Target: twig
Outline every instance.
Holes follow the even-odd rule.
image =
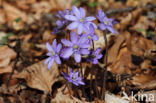
[[[106,87],[106,83],[107,71],[107,66],[108,62],[107,64],[108,56],[108,51],[107,38],[105,33],[104,32],[104,37],[106,50],[105,62],[106,66],[105,65],[104,73],[103,84],[102,91],[101,100],[104,100],[105,98]]]
[[[15,70],[17,67],[16,65],[20,57],[21,48],[19,47],[21,46],[20,39],[17,39],[17,42],[15,47],[12,47],[8,46],[13,49],[14,49],[14,50],[17,54],[17,56],[12,70],[6,83],[6,84],[8,90],[8,86],[10,79],[11,81],[12,75],[13,75]]]
[[[155,8],[156,8],[156,4],[147,4],[146,6],[136,7],[128,7],[116,9],[113,9],[106,11],[107,16],[108,15],[117,13],[128,12],[132,11],[138,8],[150,9]]]

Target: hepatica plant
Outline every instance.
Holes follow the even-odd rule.
[[[69,63],[64,63],[65,66],[66,64],[66,72],[62,72],[62,74],[67,82],[67,84],[73,84],[73,86],[76,86],[80,88],[78,89],[82,89],[82,92],[86,97],[84,87],[81,86],[85,85],[89,85],[85,80],[85,75],[82,68],[82,62],[87,62],[92,63],[92,65],[98,65],[100,58],[101,60],[103,56],[101,52],[101,47],[95,48],[94,47],[94,41],[98,41],[99,39],[98,35],[95,34],[95,29],[99,29],[103,31],[106,47],[106,56],[105,63],[106,67],[104,69],[104,76],[103,82],[101,99],[104,99],[105,85],[106,80],[105,77],[107,69],[107,54],[108,56],[107,40],[105,30],[109,31],[109,32],[117,34],[116,30],[112,26],[117,23],[114,19],[110,18],[107,17],[105,13],[101,10],[96,11],[99,13],[95,16],[97,17],[91,16],[86,16],[86,14],[85,9],[81,7],[77,8],[76,6],[72,6],[72,10],[67,9],[64,11],[59,11],[57,15],[58,19],[56,22],[57,27],[53,29],[53,34],[56,34],[60,32],[67,31],[69,31],[65,33],[71,32],[67,35],[66,39],[62,38],[58,44],[56,38],[53,42],[51,46],[47,41],[46,46],[48,50],[47,56],[48,56],[44,64],[48,66],[48,70],[52,68],[54,62],[55,62],[60,65],[63,64],[64,61],[69,62],[68,60],[75,60],[70,63],[75,63],[72,65],[77,65],[78,68],[76,68],[70,69],[70,72],[68,72],[68,67],[72,68],[67,64]],[[91,88],[91,81],[93,80],[90,80],[90,90]],[[91,72],[91,76],[93,75]],[[97,94],[97,98],[99,98],[98,96]],[[99,20],[99,25],[98,23]],[[82,60],[83,57],[83,61]]]

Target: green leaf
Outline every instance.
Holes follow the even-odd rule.
[[[86,2],[86,0],[81,0],[81,2]]]
[[[8,39],[6,35],[4,38],[3,36],[1,40],[0,41],[0,45],[2,45],[6,43],[7,43]]]
[[[139,32],[146,32],[146,30],[139,28],[141,29],[135,29]]]
[[[98,3],[96,2],[90,2],[89,1],[88,6],[93,8],[97,6]]]
[[[10,33],[12,32],[8,33],[7,34],[8,38],[9,37],[14,35],[14,33]]]
[[[30,48],[33,48],[31,49],[35,48],[35,44],[31,43],[30,44]]]
[[[150,31],[148,31],[147,34],[149,36],[155,35],[154,32]]]
[[[17,24],[18,23],[23,19],[20,17],[14,20]]]
[[[79,1],[80,0],[75,0],[71,3],[74,5],[76,5]]]
[[[0,25],[0,30],[4,28],[2,27],[4,26]]]

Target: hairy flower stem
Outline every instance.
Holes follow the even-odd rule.
[[[84,75],[82,71],[82,63],[80,61],[80,70],[81,76],[84,80]],[[82,93],[85,98],[87,98],[86,95],[84,87],[82,87]]]
[[[95,76],[95,81],[96,93],[98,99],[99,97],[99,95],[97,87],[97,80]],[[94,41],[92,39],[92,48],[94,52],[94,47],[95,49],[94,45]],[[92,71],[94,70],[91,70],[92,74],[91,72],[91,78],[94,72]],[[95,65],[92,66],[95,67]],[[94,75],[96,76],[95,73]]]
[[[80,61],[80,72],[83,79],[84,77],[82,69],[82,63]]]
[[[106,81],[107,73],[107,69],[108,55],[108,51],[107,38],[105,33],[104,33],[105,47],[106,49],[105,62],[104,74],[103,83],[102,91],[101,100],[105,100],[105,96],[106,88]]]
[[[93,96],[91,95],[92,93],[92,85],[93,73],[93,69],[91,67],[91,73],[90,86],[90,98]]]

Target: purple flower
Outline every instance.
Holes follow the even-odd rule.
[[[94,28],[92,24],[91,25],[90,23],[89,28],[86,29],[87,39],[88,37],[88,43],[91,44],[92,40],[95,41],[99,40],[99,38],[96,34],[95,36]]]
[[[47,41],[46,46],[48,50],[47,56],[49,56],[45,62],[46,65],[48,62],[48,69],[50,69],[52,67],[54,60],[58,63],[56,64],[61,64],[61,59],[60,61],[59,53],[62,47],[63,46],[59,43],[57,46],[56,38],[53,42],[53,43],[51,46]]]
[[[89,27],[89,24],[93,24],[95,29],[96,28],[97,28],[96,24],[92,23],[91,21],[95,20],[96,18],[92,16],[86,17],[85,18],[86,13],[85,15],[85,10],[84,9],[80,7],[79,10],[76,6],[72,6],[72,10],[74,15],[65,15],[65,17],[67,20],[72,21],[72,23],[68,25],[68,29],[71,30],[75,29],[76,27],[77,29],[78,34],[80,34],[85,30],[88,25]]]
[[[69,22],[66,18],[65,20],[65,15],[72,15],[72,11],[71,11],[68,9],[67,8],[65,12],[61,11],[60,10],[56,16],[60,19],[56,21],[56,23],[57,27],[53,29],[53,32],[51,33],[56,34],[62,31],[62,29],[64,29],[69,23]]]
[[[70,74],[69,75],[65,73],[61,73],[63,74],[65,79],[70,83],[72,83],[77,86],[80,85],[85,85],[84,81],[83,83],[82,81],[82,77],[79,77],[78,74],[80,72],[76,71],[78,72],[73,72],[72,68],[71,70],[70,68]]]
[[[61,57],[65,59],[68,59],[73,53],[75,61],[78,63],[81,61],[81,54],[84,55],[86,55],[90,53],[91,52],[87,49],[90,47],[90,44],[86,43],[87,39],[86,35],[82,35],[78,40],[78,38],[75,32],[71,32],[70,37],[70,39],[71,41],[64,39],[61,40],[61,41],[65,46],[65,47],[61,52]]]
[[[89,59],[88,60],[89,62],[93,62],[93,64],[97,64],[98,63],[98,59],[101,59],[103,55],[101,54],[99,54],[101,50],[101,48],[97,48],[96,50],[91,53]]]
[[[101,30],[106,30],[107,28],[110,32],[115,33],[117,34],[118,33],[114,30],[113,25],[117,23],[113,20],[115,19],[109,18],[111,19],[107,18],[107,17],[105,13],[103,12],[101,11],[103,10],[98,10],[98,15],[97,16],[98,20],[102,23],[99,24],[99,26]]]

